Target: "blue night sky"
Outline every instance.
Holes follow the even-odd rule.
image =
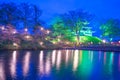
[[[120,1],[118,0],[0,0],[1,4],[3,2],[13,2],[17,3],[26,2],[30,3],[35,4],[40,7],[43,11],[42,19],[44,20],[48,20],[53,16],[56,14],[63,13],[65,13],[71,10],[82,9],[92,14],[94,14],[99,18],[116,18],[120,19]]]

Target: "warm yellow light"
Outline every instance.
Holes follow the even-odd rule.
[[[60,39],[58,39],[58,42],[60,42]]]
[[[69,44],[69,42],[66,42],[66,44]]]
[[[53,42],[53,44],[56,44],[56,42]]]
[[[45,40],[48,40],[46,37]]]
[[[30,37],[31,36],[27,35],[26,38],[29,39]]]
[[[18,46],[18,44],[17,43],[13,43],[13,46]]]

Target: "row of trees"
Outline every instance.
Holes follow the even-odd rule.
[[[22,28],[20,27],[27,28],[33,28],[35,31],[37,27],[43,24],[43,20],[42,22],[40,18],[42,14],[42,10],[38,7],[35,5],[24,3],[19,4],[19,5],[12,3],[2,3],[4,4],[0,4],[0,24],[3,25],[7,25],[9,24],[15,27],[16,28]]]
[[[85,12],[81,10],[77,10],[75,11],[71,11],[65,14],[60,15],[56,17],[55,18],[52,22],[53,32],[54,32],[53,34],[57,36],[63,36],[63,39],[67,39],[69,41],[73,41],[74,43],[73,37],[76,36],[77,38],[77,42],[78,44],[80,40],[81,30],[82,30],[86,27],[87,27],[91,26],[92,28],[91,23],[93,21],[95,20],[92,20],[96,17],[92,15],[87,12]],[[108,19],[108,20],[101,22],[103,23],[99,22],[99,25],[101,26],[97,26],[95,27],[99,27],[99,28],[101,32],[101,39],[108,39],[108,41],[114,41],[114,39],[120,37],[120,20],[116,19]]]
[[[48,35],[49,31],[40,26],[44,23],[40,18],[42,14],[42,12],[40,8],[35,5],[24,3],[20,4],[8,3],[3,3],[5,4],[0,4],[0,44],[11,44],[14,42],[18,44],[20,44],[25,42],[29,43],[30,40],[32,44],[33,43],[38,43],[42,41],[42,42],[46,40],[45,39],[50,42],[54,41],[68,43],[66,42],[73,43],[71,42],[79,44],[81,39],[81,31],[86,27],[93,26],[91,26],[91,23],[95,17],[87,12],[86,12],[82,10],[69,11],[68,13],[62,14],[56,17],[55,16],[53,20],[51,20],[51,32],[48,37]],[[105,22],[99,25],[101,31],[102,37],[106,37],[110,39],[111,40],[116,37],[119,37],[120,35],[120,21],[116,19],[110,19],[106,21]],[[31,29],[32,29],[33,33],[27,33],[30,32],[26,30]],[[4,30],[2,26],[4,26],[5,29]],[[22,29],[17,29],[19,28],[24,28]],[[39,43],[41,44],[43,43]]]

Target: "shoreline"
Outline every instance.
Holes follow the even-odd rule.
[[[7,50],[85,50],[98,51],[105,51],[116,52],[120,52],[120,46],[81,46],[79,47],[65,47],[61,48],[63,47],[53,48],[34,48],[36,49],[32,48],[25,48],[21,49],[23,48],[19,49],[14,49],[16,48],[10,49],[4,48],[0,48],[0,51]]]

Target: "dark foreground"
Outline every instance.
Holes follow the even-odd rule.
[[[0,80],[120,80],[120,52],[114,52],[98,51],[80,50],[45,50],[41,51],[37,50],[31,51],[24,50],[20,50],[18,51],[0,51]]]

